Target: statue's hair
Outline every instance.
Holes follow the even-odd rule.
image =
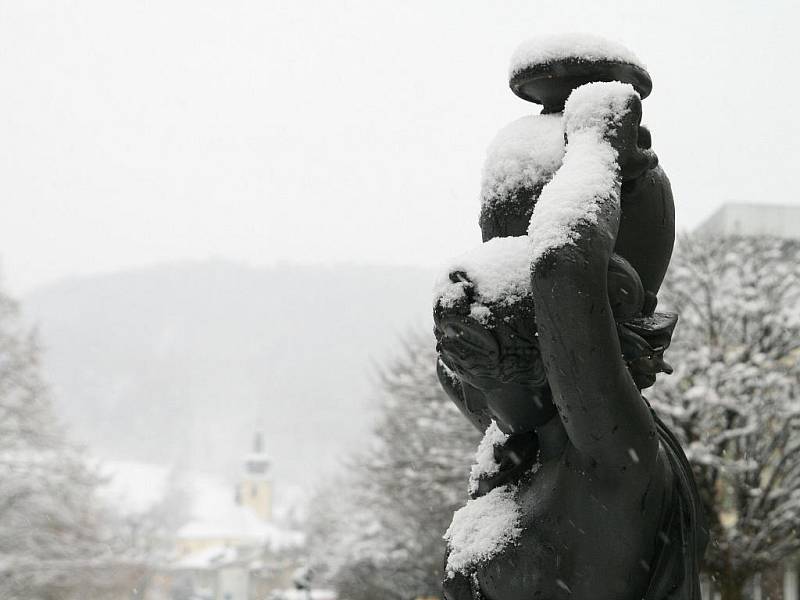
[[[434,311],[435,333],[437,340],[437,347],[445,364],[457,373],[465,371],[472,375],[507,382],[516,381],[543,385],[546,381],[544,368],[539,351],[533,299],[531,294],[492,302],[475,301],[477,289],[464,273],[455,273],[450,276],[466,283],[464,296],[447,305],[438,301]],[[447,327],[462,332],[454,337],[444,334]]]

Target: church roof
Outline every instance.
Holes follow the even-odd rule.
[[[226,506],[220,506],[218,511],[212,514],[206,514],[194,519],[182,527],[177,534],[177,538],[181,540],[207,540],[224,539],[249,545],[254,544],[269,546],[271,550],[277,551],[302,545],[304,541],[304,535],[300,532],[283,528],[263,520],[249,507],[238,505],[232,501]]]

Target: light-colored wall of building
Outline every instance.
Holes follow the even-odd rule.
[[[176,549],[179,557],[187,556],[211,548],[237,547],[245,545],[246,541],[239,538],[229,537],[210,537],[206,538],[178,538],[176,541]]]
[[[238,496],[242,505],[251,508],[262,520],[269,521],[272,517],[272,493],[271,484],[268,480],[247,478],[239,484],[239,492]]]
[[[769,205],[734,203],[728,203],[723,205],[695,230],[699,233],[717,235],[732,236],[736,235],[749,236],[774,236],[783,238],[800,239],[800,206],[794,205]]]

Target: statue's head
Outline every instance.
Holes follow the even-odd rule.
[[[510,305],[457,302],[448,308],[438,304],[434,312],[437,349],[444,364],[458,375],[463,382],[481,391],[486,400],[486,407],[501,429],[508,433],[522,433],[531,431],[551,418],[555,412],[539,349],[532,299],[528,296]],[[471,283],[463,273],[453,273],[463,283]]]
[[[439,284],[434,309],[435,334],[441,361],[466,384],[480,390],[486,401],[486,409],[502,430],[508,433],[526,433],[551,419],[556,412],[540,355],[528,264],[526,240],[521,238],[495,238],[458,262],[463,267],[449,270],[446,278]]]
[[[531,288],[527,237],[494,238],[453,262],[437,286],[434,308],[435,335],[440,359],[463,383],[480,391],[485,399],[485,409],[506,433],[527,433],[550,419],[556,412],[541,355]],[[651,386],[659,372],[671,372],[670,366],[663,361],[664,350],[668,347],[676,317],[667,313],[644,315],[645,293],[635,269],[623,258],[615,254],[611,256],[607,278],[609,305],[617,323],[621,352],[636,385],[641,389]]]

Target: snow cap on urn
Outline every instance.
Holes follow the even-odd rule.
[[[643,99],[647,97],[652,89],[652,82],[643,62],[622,44],[591,34],[574,34],[537,36],[519,46],[512,57],[509,73],[509,84],[513,92],[521,98],[544,106],[543,113],[561,112],[568,97],[573,90],[587,83],[615,81],[631,84]]]

